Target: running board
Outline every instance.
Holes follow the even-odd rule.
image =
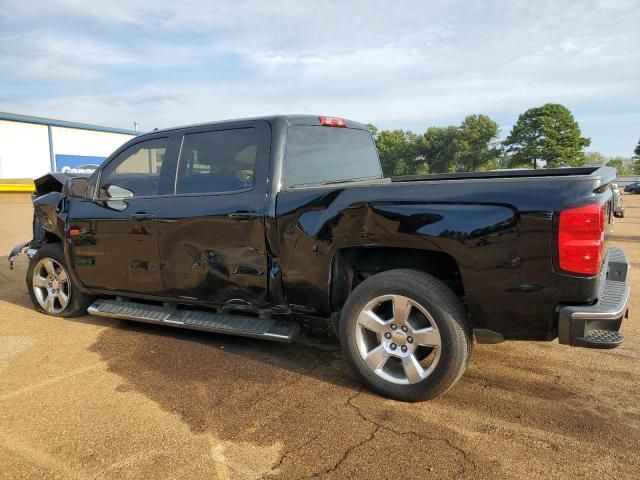
[[[181,310],[171,306],[149,305],[132,301],[118,300],[96,300],[87,310],[92,315],[138,321],[150,323],[205,331],[246,337],[257,338],[290,343],[294,341],[301,327],[295,322],[248,316],[219,313],[201,310]]]

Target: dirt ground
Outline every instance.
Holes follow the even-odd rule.
[[[623,323],[624,345],[613,351],[577,349],[553,343],[520,342],[476,346],[468,371],[450,392],[435,401],[419,404],[403,404],[372,395],[353,380],[336,347],[322,349],[249,340],[87,316],[69,321],[37,314],[31,306],[24,281],[27,261],[20,261],[13,272],[0,263],[0,478],[156,479],[361,478],[488,478],[548,479],[552,478],[637,479],[640,465],[640,196],[626,196],[627,217],[615,225],[615,244],[624,248],[633,265],[630,281],[634,286],[630,318]],[[0,254],[5,255],[13,245],[30,238],[31,205],[23,200],[0,203]]]

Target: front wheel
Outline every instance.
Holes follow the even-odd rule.
[[[72,282],[61,245],[57,243],[43,245],[31,260],[27,272],[26,283],[31,300],[38,311],[52,316],[65,317],[71,317],[85,314],[87,308],[92,301],[91,297],[82,293]]]
[[[471,353],[472,343],[465,309],[456,295],[448,286],[435,277],[414,270],[392,270],[375,275],[357,286],[347,300],[341,314],[339,333],[341,344],[347,360],[359,379],[373,390],[385,396],[405,401],[427,400],[442,394],[455,384],[464,371]]]

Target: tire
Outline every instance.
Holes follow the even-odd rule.
[[[348,298],[342,310],[339,327],[339,335],[341,346],[347,361],[357,377],[370,389],[384,396],[408,402],[428,400],[443,394],[457,382],[467,366],[472,350],[472,338],[466,310],[454,292],[440,280],[430,275],[413,270],[397,269],[377,274],[358,285]]]
[[[37,252],[31,260],[27,271],[26,282],[30,298],[34,306],[38,311],[52,316],[63,317],[73,317],[86,314],[86,308],[94,301],[92,297],[83,293],[74,285],[70,276],[62,247],[59,243],[44,244]]]

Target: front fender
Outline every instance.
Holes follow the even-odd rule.
[[[34,214],[36,227],[38,224],[45,230],[57,236],[60,240],[64,240],[66,215],[62,214],[60,206],[63,201],[64,197],[62,193],[54,191],[39,197],[34,200]]]
[[[38,249],[32,248],[32,241],[28,241],[15,246],[9,254],[8,259],[10,269],[13,270],[15,260],[22,254],[26,254],[30,259],[34,256]]]

